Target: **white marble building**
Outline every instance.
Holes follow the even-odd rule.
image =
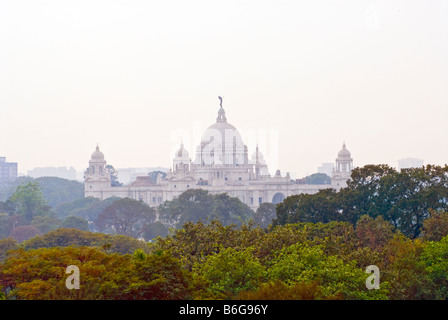
[[[192,188],[199,188],[207,190],[212,194],[227,193],[233,197],[237,197],[255,211],[262,202],[280,203],[287,196],[303,193],[316,193],[319,189],[333,188],[337,190],[346,185],[347,180],[353,167],[353,159],[344,144],[338,155],[332,178],[332,185],[317,185],[299,184],[290,178],[289,173],[282,177],[279,169],[274,176],[270,175],[262,154],[257,147],[250,160],[247,147],[243,142],[240,134],[236,128],[227,122],[225,112],[221,105],[215,123],[207,128],[196,151],[195,161],[192,161],[187,150],[181,145],[173,160],[172,168],[163,179],[159,177],[156,183],[152,182],[148,176],[138,176],[135,181],[126,186],[118,187],[112,187],[109,173],[106,169],[106,161],[98,146],[91,157],[85,178],[85,197],[90,196],[101,199],[112,197],[127,197],[138,200],[142,200],[153,207],[160,205],[163,201],[172,200],[186,190]]]

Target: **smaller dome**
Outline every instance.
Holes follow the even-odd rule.
[[[189,152],[184,147],[183,143],[181,143],[181,145],[179,149],[175,154],[175,158],[178,159],[189,159]]]
[[[258,150],[258,146],[257,145],[256,151],[251,155],[251,159],[253,163],[256,163],[257,159],[257,153],[258,155],[258,162],[261,164],[266,164],[263,154]]]
[[[351,156],[351,154],[346,148],[345,142],[344,141],[343,147],[338,153],[338,158],[350,158]]]
[[[91,157],[92,161],[93,159],[98,160],[104,160],[104,154],[99,150],[99,146],[97,144],[96,149],[92,154]]]

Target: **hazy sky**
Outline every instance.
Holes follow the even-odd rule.
[[[278,1],[228,1],[128,1],[72,1],[0,0],[0,155],[19,164],[19,172],[45,166],[71,166],[83,171],[98,142],[108,162],[116,167],[170,166],[172,155],[182,137],[192,157],[203,130],[216,121],[219,104],[218,96],[223,96],[227,120],[239,129],[252,155],[257,139],[269,163],[298,177],[314,173],[323,162],[333,162],[344,140],[354,159],[355,167],[373,163],[387,163],[395,167],[399,158],[414,157],[424,159],[425,163],[448,164],[448,1],[390,1]]]

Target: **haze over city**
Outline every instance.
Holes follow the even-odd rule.
[[[0,155],[19,163],[19,172],[25,172],[35,167],[70,166],[83,171],[98,142],[108,162],[117,168],[170,166],[173,154],[182,139],[193,158],[201,135],[208,126],[215,122],[221,95],[228,122],[240,130],[251,155],[257,141],[269,149],[274,142],[278,155],[262,150],[268,160],[276,160],[283,173],[289,171],[299,177],[312,173],[324,162],[333,162],[344,141],[351,152],[356,167],[371,163],[386,163],[396,167],[399,158],[414,157],[424,159],[425,163],[442,165],[448,162],[448,127],[445,122],[448,117],[448,6],[446,1],[234,1],[0,1],[0,104],[3,116],[0,128]],[[278,168],[270,166],[271,174]]]

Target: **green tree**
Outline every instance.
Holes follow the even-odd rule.
[[[123,184],[119,182],[118,177],[118,172],[112,165],[108,164],[106,166],[106,171],[107,169],[109,173],[110,171],[111,185],[113,187],[118,187],[123,185]]]
[[[32,219],[37,216],[41,216],[46,215],[50,212],[50,208],[47,203],[43,197],[42,192],[37,182],[30,182],[24,185],[20,185],[11,197],[10,201],[15,204],[17,213],[22,216],[26,224],[27,223],[31,223]]]
[[[439,241],[443,238],[448,235],[448,211],[436,211],[431,209],[427,211],[429,211],[430,217],[426,219],[423,223],[423,239],[431,241]]]
[[[73,228],[85,231],[88,231],[88,221],[82,218],[73,216],[70,216],[68,217],[62,221],[61,226],[61,227],[66,228]]]
[[[226,193],[221,193],[213,196],[214,207],[211,216],[212,219],[217,219],[221,221],[224,225],[229,225],[234,224],[239,225],[253,217],[253,212],[250,207],[243,203],[236,197],[231,197]]]
[[[161,222],[170,227],[180,228],[187,222],[194,222],[212,220],[216,219],[221,221],[225,225],[235,224],[239,225],[243,222],[248,220],[253,216],[253,211],[246,205],[237,198],[231,197],[225,194],[210,195],[207,190],[197,189],[189,189],[181,194],[175,199],[171,201],[166,201],[159,206],[158,211],[160,215]]]
[[[166,172],[161,171],[157,170],[158,171],[152,171],[148,173],[149,178],[150,176],[150,181],[154,183],[158,182],[157,181],[157,176],[159,176],[160,175],[162,179],[166,177]]]
[[[381,216],[399,230],[407,236],[414,238],[418,237],[423,226],[423,222],[430,216],[430,209],[443,210],[448,209],[448,166],[443,167],[430,165],[420,168],[403,169],[399,172],[386,165],[368,165],[361,168],[356,168],[352,171],[351,179],[347,182],[348,186],[337,192],[331,189],[321,190],[315,194],[301,194],[289,197],[277,206],[277,218],[274,224],[280,224],[300,222],[313,222],[346,221],[351,222],[354,226],[362,215],[368,215],[373,218]]]
[[[311,222],[315,223],[320,222],[327,223],[325,222],[342,220],[339,210],[340,206],[337,200],[337,192],[333,189],[323,189],[314,194],[300,194],[287,197],[283,202],[278,204],[276,208],[277,217],[274,221],[274,225],[301,222]]]
[[[297,283],[311,283],[315,281],[319,284],[322,290],[323,297],[336,296],[341,295],[345,299],[387,299],[388,291],[388,284],[383,282],[378,290],[367,290],[365,284],[367,278],[365,272],[356,266],[355,261],[345,262],[336,255],[326,255],[320,246],[311,246],[305,243],[298,243],[284,248],[277,252],[275,259],[270,262],[268,270],[268,277],[271,281],[280,280],[290,285]]]
[[[70,202],[60,204],[55,207],[54,210],[58,218],[63,219],[67,218],[69,216],[77,216],[81,217],[85,219],[87,215],[82,215],[84,209],[87,208],[102,201],[97,198],[91,197],[84,197]],[[120,198],[115,198],[113,199],[117,200]]]
[[[426,277],[431,281],[433,298],[447,300],[448,298],[448,236],[446,236],[439,241],[432,241],[424,248],[420,258],[422,264],[428,276]]]
[[[267,228],[273,221],[276,217],[276,207],[273,203],[265,202],[260,204],[260,205],[257,209],[254,214],[254,222],[259,225],[263,228]]]
[[[7,238],[0,240],[0,265],[5,258],[6,258],[7,254],[8,251],[12,250],[17,249],[17,245],[18,245],[16,240],[12,238]]]
[[[183,300],[191,298],[190,278],[188,273],[182,266],[180,260],[172,256],[169,251],[157,251],[150,254],[145,254],[141,251],[137,250],[134,254],[132,261],[132,265],[129,267],[130,271],[124,286],[125,288],[121,295],[123,299],[132,300]]]
[[[122,198],[114,197],[109,198],[101,200],[95,198],[89,197],[87,198],[79,199],[69,203],[63,204],[59,206],[55,209],[57,215],[60,219],[64,219],[70,216],[74,216],[85,219],[85,220],[94,222],[98,217],[105,209],[116,201],[120,200]],[[92,231],[97,231],[95,228],[95,224],[90,224],[88,228]]]
[[[147,240],[148,241],[156,238],[160,236],[161,237],[165,237],[169,234],[169,230],[165,225],[158,221],[156,221],[147,225],[144,230],[143,234],[143,238]]]
[[[189,189],[181,194],[176,198],[171,201],[166,201],[159,206],[158,210],[161,222],[168,226],[178,228],[188,221],[194,222],[201,221],[205,222],[210,217],[213,210],[214,199],[212,195],[208,193],[208,191],[200,189]]]
[[[34,217],[31,222],[31,225],[35,226],[41,233],[46,233],[50,231],[54,230],[60,227],[61,225],[61,221],[55,217],[55,214],[51,212],[50,211],[47,215],[39,216]]]
[[[43,198],[44,198],[50,207],[54,208],[60,204],[70,202],[84,197],[84,184],[80,182],[72,180],[65,179],[57,177],[40,177],[33,180],[38,183],[41,189]]]
[[[141,236],[146,226],[147,225],[155,221],[156,216],[154,209],[149,207],[146,203],[128,198],[124,198],[116,201],[104,209],[104,210],[98,217],[95,223],[100,231],[108,231],[108,232],[137,238]]]
[[[0,213],[0,239],[2,239],[7,238],[10,233],[11,229],[10,218],[7,213]]]
[[[253,248],[249,247],[240,251],[230,247],[220,251],[219,253],[207,256],[203,262],[194,264],[193,271],[194,282],[197,287],[200,298],[227,299],[232,297],[243,291],[257,289],[264,279],[266,271],[264,267],[252,254]]]
[[[306,183],[308,184],[317,185],[327,184],[331,184],[331,179],[327,174],[323,173],[316,173],[314,174],[313,174],[304,178]]]

